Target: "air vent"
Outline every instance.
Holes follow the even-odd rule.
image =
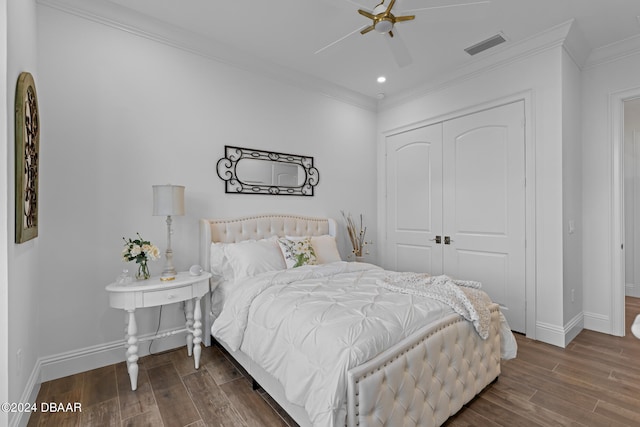
[[[464,49],[469,55],[475,55],[486,50],[496,46],[506,41],[505,37],[501,32],[495,35],[474,45]]]

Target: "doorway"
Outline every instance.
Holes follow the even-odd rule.
[[[611,233],[610,250],[612,271],[611,269],[612,284],[610,306],[611,319],[610,334],[618,336],[625,336],[625,304],[626,282],[625,199],[625,126],[625,103],[640,99],[640,87],[615,93],[609,95],[611,137],[612,145],[612,171],[611,192],[612,196],[611,223]]]
[[[640,97],[624,101],[623,107],[624,157],[624,221],[625,269],[624,274],[625,296],[640,297]]]

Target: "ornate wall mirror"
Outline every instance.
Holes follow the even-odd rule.
[[[230,146],[225,146],[225,156],[218,161],[217,166],[218,176],[225,181],[225,193],[292,195],[313,196],[314,188],[319,183],[319,172],[313,165],[313,157],[266,151]]]
[[[15,243],[23,243],[38,236],[38,208],[39,202],[38,198],[39,168],[39,138],[40,134],[38,101],[33,76],[27,72],[22,72],[18,78],[15,105]]]

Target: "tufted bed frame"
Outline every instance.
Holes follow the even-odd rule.
[[[346,425],[350,427],[361,426],[439,426],[497,378],[500,373],[500,322],[498,305],[494,304],[491,310],[490,337],[482,341],[471,324],[457,315],[451,315],[434,324],[427,325],[395,346],[386,350],[367,362],[348,371],[347,414]],[[231,243],[251,239],[261,239],[276,235],[281,236],[336,235],[336,223],[332,219],[285,215],[266,215],[226,220],[200,219],[200,263],[206,271],[210,270],[209,250],[213,241]],[[220,343],[269,395],[301,426],[311,426],[305,409],[286,400],[283,386],[241,351],[232,351],[222,342]],[[206,299],[206,322],[205,345],[211,345],[211,319],[210,299]]]

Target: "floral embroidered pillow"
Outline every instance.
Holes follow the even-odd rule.
[[[293,268],[305,265],[315,265],[317,262],[315,253],[311,244],[311,239],[309,238],[299,239],[293,240],[285,238],[281,238],[277,240],[284,257],[287,268]]]

